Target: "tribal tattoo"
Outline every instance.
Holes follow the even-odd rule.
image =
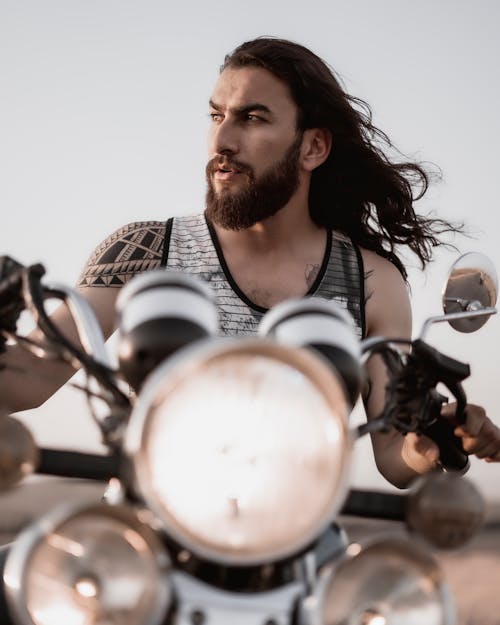
[[[165,222],[153,221],[131,223],[119,229],[98,246],[90,258],[79,280],[79,287],[121,287],[135,275],[142,272],[158,268],[161,262],[165,236],[166,226]]]

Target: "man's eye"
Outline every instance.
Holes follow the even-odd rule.
[[[210,119],[214,122],[218,122],[222,121],[223,117],[222,115],[223,114],[211,112],[213,113],[209,113],[209,115]]]
[[[253,114],[250,113],[246,115],[245,119],[248,121],[261,121],[262,119],[260,116]]]

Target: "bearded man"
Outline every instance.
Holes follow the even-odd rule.
[[[206,171],[208,189],[204,214],[170,219],[166,222],[139,222],[127,225],[110,236],[93,252],[79,283],[81,293],[92,304],[106,336],[113,331],[114,307],[119,288],[139,272],[164,267],[196,274],[212,285],[220,314],[220,334],[253,334],[264,312],[287,298],[313,295],[338,301],[352,313],[360,337],[379,336],[411,337],[411,314],[404,268],[396,253],[398,246],[408,246],[425,266],[448,223],[416,215],[412,203],[427,191],[428,175],[415,163],[392,163],[381,147],[392,148],[389,138],[372,125],[368,105],[344,92],[328,65],[308,49],[289,41],[261,38],[242,44],[226,58],[210,101],[209,159]],[[414,477],[435,467],[438,460],[438,447],[428,438],[411,434],[404,437],[395,431],[371,437],[378,469],[391,483],[404,488]],[[0,381],[2,402],[12,411],[30,408],[43,402],[74,373],[68,365],[43,362],[44,376],[18,394],[15,374],[4,370]],[[500,431],[478,406],[468,406],[466,426],[457,431],[467,452],[489,460],[500,460]],[[368,419],[377,416],[383,408],[386,378],[384,364],[375,356],[368,364],[370,391],[365,398]],[[9,364],[33,369],[42,366],[27,354],[12,349],[2,358]],[[66,312],[59,309],[53,319],[69,335],[76,338]]]

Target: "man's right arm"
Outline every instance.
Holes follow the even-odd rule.
[[[158,268],[161,262],[165,233],[165,223],[152,221],[131,223],[121,228],[105,239],[95,250],[87,263],[78,283],[78,291],[92,306],[106,338],[113,332],[115,320],[115,303],[121,286],[125,285],[135,274]],[[16,412],[38,407],[62,386],[76,371],[68,364],[53,360],[40,359],[17,345],[7,347],[6,352],[0,355],[0,411]],[[67,338],[79,345],[77,331],[70,314],[65,305],[61,305],[51,316],[52,320]],[[44,342],[41,333],[36,329],[29,337],[35,340]]]

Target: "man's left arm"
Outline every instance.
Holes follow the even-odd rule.
[[[365,268],[365,277],[366,305],[365,309],[367,336],[377,336],[407,338],[411,338],[411,309],[406,285],[396,266],[372,252],[363,250],[363,257]],[[372,435],[372,443],[377,466],[382,475],[393,484],[401,488],[406,488],[414,478],[429,471],[438,465],[439,453],[437,446],[430,438],[412,433],[404,436],[394,429],[387,433],[378,432]],[[466,423],[455,430],[456,435],[461,437],[466,452],[491,461],[500,461],[500,430],[488,417],[481,407],[468,404]],[[367,362],[367,367],[370,384],[369,392],[364,399],[368,419],[376,418],[381,414],[385,403],[385,390],[388,379],[385,366],[380,356],[374,356]],[[454,404],[443,406],[443,417],[452,416],[454,408]]]

